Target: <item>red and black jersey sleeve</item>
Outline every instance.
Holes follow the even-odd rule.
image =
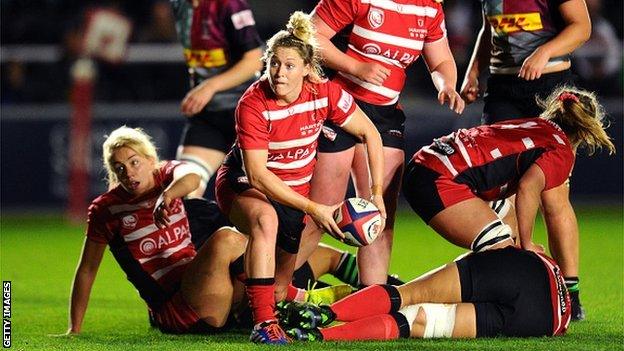
[[[570,148],[558,147],[557,148],[549,150],[544,153],[534,162],[540,167],[544,174],[545,178],[545,184],[544,191],[554,188],[564,183],[570,177],[574,163],[574,156]]]
[[[157,175],[157,179],[160,185],[163,189],[173,181],[174,173],[175,169],[183,163],[179,161],[165,161],[161,166],[158,171]]]
[[[107,244],[113,235],[110,231],[107,226],[107,221],[105,217],[101,206],[97,202],[96,204],[97,199],[88,207],[87,229],[86,234],[87,238],[94,241],[98,243]]]

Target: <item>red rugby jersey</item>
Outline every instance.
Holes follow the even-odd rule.
[[[338,32],[347,26],[353,24],[353,28],[349,36],[349,42],[346,54],[362,62],[376,62],[390,69],[391,73],[381,87],[361,80],[347,73],[339,72],[334,79],[359,100],[376,105],[389,105],[397,102],[406,80],[405,69],[418,58],[425,44],[439,40],[446,36],[443,11],[441,4],[431,0],[320,0],[314,11],[329,27]]]
[[[108,243],[115,258],[142,296],[150,304],[150,298],[159,298],[149,295],[153,293],[150,288],[157,285],[166,293],[170,293],[176,288],[187,265],[195,257],[196,251],[192,243],[186,213],[181,199],[177,199],[172,202],[173,211],[170,215],[171,225],[165,229],[158,229],[153,220],[154,205],[164,188],[172,182],[174,169],[182,163],[176,161],[168,161],[162,165],[154,176],[155,186],[153,190],[146,194],[137,198],[127,192],[122,186],[118,186],[95,199],[88,210],[88,225],[86,234],[89,239],[101,243]]]
[[[570,322],[571,316],[571,303],[569,294],[560,268],[554,260],[543,254],[537,253],[536,254],[542,261],[546,267],[549,280],[553,317],[553,336],[565,334]]]
[[[490,125],[459,130],[444,137],[437,139],[430,145],[422,148],[413,156],[413,160],[439,173],[452,178],[455,182],[468,185],[476,195],[486,200],[493,200],[510,196],[516,192],[519,179],[534,162],[543,170],[546,182],[544,191],[564,183],[571,173],[575,157],[568,139],[564,133],[555,123],[539,118],[530,118],[504,121]]]
[[[346,125],[356,107],[352,96],[335,83],[326,81],[316,84],[305,82],[300,96],[288,106],[279,106],[267,80],[263,79],[253,84],[240,100],[236,113],[237,146],[241,149],[268,149],[267,168],[275,174],[294,190],[307,197],[309,190],[309,184],[316,160],[317,140],[322,129],[323,122],[327,119],[340,126]]]

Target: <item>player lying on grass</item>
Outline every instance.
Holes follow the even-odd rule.
[[[538,208],[542,206],[551,255],[560,265],[567,284],[571,289],[573,315],[578,316],[581,310],[577,286],[578,280],[579,246],[577,219],[569,199],[569,185],[567,181],[573,168],[576,153],[579,148],[587,148],[590,155],[597,149],[605,147],[611,152],[615,151],[614,145],[604,130],[604,112],[593,93],[569,87],[560,87],[541,103],[545,110],[539,118],[516,119],[499,122],[491,125],[459,130],[449,135],[434,140],[432,144],[421,149],[414,155],[408,166],[403,185],[403,193],[415,212],[437,232],[452,243],[478,252],[512,242],[513,236],[511,228],[500,220],[495,211],[489,206],[488,201],[505,199],[515,195],[515,213],[517,220],[519,243],[525,249],[543,252],[543,247],[532,242],[534,223]]]
[[[188,218],[181,198],[197,186],[199,177],[194,166],[175,161],[159,162],[155,148],[148,135],[137,129],[122,127],[111,133],[103,145],[104,161],[111,187],[109,191],[94,200],[89,209],[87,234],[74,280],[70,304],[69,333],[80,333],[91,289],[107,245],[131,282],[148,305],[155,322],[165,332],[212,332],[226,323],[232,307],[243,301],[243,285],[231,276],[243,272],[241,258],[247,243],[246,237],[229,227],[215,205],[198,199],[189,200],[189,214],[193,217]],[[318,267],[313,263],[309,270],[321,276],[325,269],[348,272],[349,276],[358,275],[349,268],[342,268],[341,264]],[[329,256],[324,248],[320,254],[323,259]],[[344,256],[342,262],[350,262],[349,256]],[[202,248],[196,251],[193,242]],[[192,235],[189,226],[198,234]]]
[[[473,253],[428,273],[402,286],[375,285],[359,291],[329,306],[319,306],[308,303],[290,303],[283,309],[281,322],[286,325],[285,330],[294,339],[311,341],[364,340],[386,340],[411,337],[418,338],[466,338],[507,336],[518,337],[563,335],[566,331],[570,318],[570,300],[559,268],[553,260],[540,253],[519,249],[509,243],[507,247]],[[334,321],[341,321],[346,323],[325,328]]]

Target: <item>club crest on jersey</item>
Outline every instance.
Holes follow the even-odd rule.
[[[380,54],[381,50],[380,46],[375,43],[366,43],[368,44],[364,44],[362,48],[363,48],[364,52],[368,54],[373,54],[375,55]]]
[[[122,224],[123,228],[128,229],[134,229],[138,221],[136,215],[132,214],[125,216],[122,219]]]
[[[378,28],[384,23],[384,19],[385,15],[383,10],[381,9],[375,8],[371,8],[368,13],[368,21],[370,26],[374,29]]]

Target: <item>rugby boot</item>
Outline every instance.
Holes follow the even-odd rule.
[[[306,291],[305,297],[305,301],[318,305],[328,305],[333,303],[351,294],[354,290],[350,285],[346,284],[341,284],[339,285],[333,285],[328,287],[316,289],[311,289]]]
[[[289,343],[289,339],[283,330],[276,321],[267,321],[255,325],[251,333],[250,337],[250,341],[257,343],[277,345],[284,345]]]
[[[310,329],[324,327],[329,325],[335,320],[336,316],[329,306],[325,305],[319,306],[309,303],[289,302],[280,311],[280,319],[283,324],[289,327],[296,327],[304,329]]]
[[[301,341],[322,341],[323,337],[322,333],[316,328],[312,329],[305,329],[293,327],[286,329],[286,333],[291,339]]]
[[[579,291],[573,291],[575,292],[570,292],[571,308],[571,321],[581,321],[585,319],[585,311],[583,307],[580,302]]]

